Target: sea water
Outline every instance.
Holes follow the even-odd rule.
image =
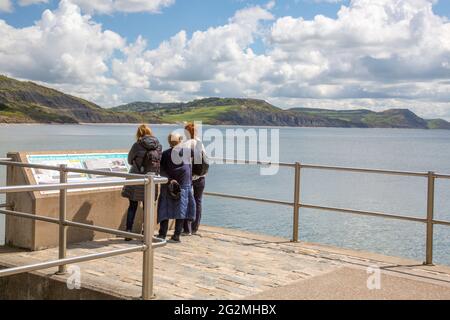
[[[279,161],[326,165],[428,172],[450,173],[450,131],[439,130],[318,128],[277,128],[279,132]],[[426,217],[426,178],[312,170],[302,170],[301,183],[301,199],[303,203],[406,215],[416,217]],[[425,225],[413,222],[350,215],[350,214],[300,209],[299,235],[301,240],[410,258],[423,261],[425,253]],[[8,151],[35,151],[109,149],[128,149],[133,142],[136,125],[0,125],[0,157],[5,156]],[[292,231],[292,208],[246,201],[225,199],[206,196],[204,200],[202,223],[210,225],[240,229],[290,238]],[[275,176],[260,176],[260,167],[245,165],[214,165],[210,169],[206,182],[206,191],[292,201],[294,172],[292,168],[281,168]],[[435,218],[450,221],[450,179],[436,181]],[[450,264],[450,227],[435,226],[434,257],[436,263]],[[166,125],[154,125],[153,130],[165,147],[168,133],[179,127]],[[0,244],[4,239],[4,217],[0,214]],[[0,186],[5,184],[5,167],[0,169]],[[221,132],[235,127],[217,127]]]

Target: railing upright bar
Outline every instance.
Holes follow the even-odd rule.
[[[299,220],[300,198],[300,188],[301,168],[301,164],[298,162],[295,163],[294,185],[294,193],[293,214],[293,231],[292,242],[298,242],[299,238]]]
[[[433,249],[434,227],[434,207],[435,185],[435,173],[430,171],[428,174],[427,200],[427,213],[426,236],[426,256],[425,265],[433,265]]]
[[[154,298],[153,287],[153,274],[154,270],[153,265],[153,250],[152,243],[154,228],[154,222],[155,210],[154,206],[155,198],[155,184],[152,176],[148,175],[149,181],[145,184],[144,189],[144,244],[147,246],[143,253],[143,260],[142,283],[142,296],[143,300],[149,300]]]
[[[59,192],[59,251],[59,259],[65,259],[67,250],[67,226],[65,225],[67,216],[67,190],[61,189]],[[60,183],[62,184],[67,183],[67,166],[63,163],[60,167]],[[67,265],[60,265],[58,268],[58,274],[63,274],[67,272]]]

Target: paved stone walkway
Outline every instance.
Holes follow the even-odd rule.
[[[422,266],[417,262],[361,252],[305,243],[292,243],[285,239],[214,227],[204,227],[201,231],[202,236],[182,237],[182,244],[169,244],[165,247],[155,249],[155,291],[158,299],[238,299],[249,298],[292,299],[335,298],[339,296],[349,298],[362,298],[366,297],[361,291],[366,285],[367,276],[363,276],[367,266],[379,266],[387,276],[409,280],[405,281],[393,282],[396,292],[402,292],[401,284],[407,282],[407,289],[410,294],[399,298],[415,298],[410,287],[420,290],[436,290],[441,293],[432,297],[450,299],[450,268]],[[142,252],[123,255],[79,264],[83,286],[126,299],[138,299],[141,293]],[[57,259],[57,248],[34,252],[0,251],[0,264],[12,266]],[[69,247],[68,256],[75,256],[110,250],[114,248],[124,248],[138,242],[125,242],[120,238],[82,243]],[[53,275],[55,269],[37,272],[58,279],[65,277]],[[342,281],[328,281],[326,277],[333,279],[342,279],[347,285],[342,285]],[[347,287],[346,295],[338,294],[339,290]],[[313,291],[320,286],[322,294],[318,295]],[[390,298],[388,294],[374,298]],[[359,275],[351,278],[352,272]]]

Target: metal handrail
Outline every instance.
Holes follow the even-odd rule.
[[[139,240],[143,240],[144,236],[142,234],[138,234],[119,230],[80,223],[74,221],[70,221],[66,220],[62,225],[66,226],[84,229],[101,232],[123,237],[131,238]],[[16,211],[0,209],[0,214],[10,215],[27,219],[31,219],[44,222],[56,224],[60,224],[59,219],[40,215],[35,215]],[[153,248],[158,247],[163,240],[153,236]]]
[[[70,167],[66,167],[67,172],[80,173],[113,177],[132,178],[141,178],[143,175],[128,173],[114,172],[99,170],[83,169]],[[39,164],[25,163],[12,161],[8,161],[0,158],[0,165],[14,166],[19,167],[32,168],[39,169],[56,171],[60,171],[62,169],[58,166],[44,165]]]
[[[432,223],[438,225],[450,226],[450,221],[437,220],[433,220]]]
[[[116,173],[94,170],[87,170],[67,167],[66,165],[52,166],[15,162],[8,158],[0,158],[0,165],[56,170],[60,172],[60,183],[46,185],[16,186],[0,187],[0,193],[11,193],[56,190],[60,191],[59,219],[10,210],[0,209],[0,214],[8,215],[51,223],[59,225],[59,240],[58,253],[59,259],[52,261],[4,269],[0,270],[0,277],[7,276],[54,267],[58,267],[59,274],[66,273],[66,264],[89,261],[143,250],[142,294],[142,298],[146,300],[153,298],[153,249],[166,245],[166,240],[153,237],[154,223],[154,214],[155,188],[156,184],[162,184],[167,182],[167,178],[153,175],[146,175],[144,179],[141,175]],[[144,214],[144,234],[142,235],[99,226],[91,225],[67,220],[66,216],[67,206],[67,191],[73,189],[83,189],[97,187],[107,187],[131,185],[143,185],[145,189]],[[137,239],[143,240],[144,244],[127,248],[70,258],[66,258],[67,242],[67,227],[80,228]],[[75,172],[127,178],[122,180],[118,180],[94,182],[67,183],[67,172]],[[0,208],[8,208],[8,204],[1,204]]]
[[[433,261],[433,245],[434,225],[450,226],[450,221],[434,220],[434,206],[435,184],[435,179],[450,179],[450,174],[438,174],[431,171],[426,173],[422,172],[401,171],[380,169],[372,169],[332,166],[295,163],[286,163],[227,159],[211,158],[215,163],[236,164],[273,165],[277,165],[285,167],[295,168],[294,183],[294,202],[237,195],[233,195],[214,192],[204,192],[205,195],[232,199],[253,201],[272,204],[285,205],[293,207],[293,225],[292,242],[298,242],[299,238],[299,212],[300,208],[326,211],[330,211],[382,218],[421,223],[426,224],[426,257],[423,264],[432,265]],[[427,214],[426,218],[421,218],[389,213],[379,212],[324,206],[302,203],[300,196],[301,169],[341,171],[349,172],[390,175],[395,175],[427,178]]]
[[[143,239],[143,235],[109,228],[92,225],[85,224],[67,220],[62,223],[66,226],[84,229],[106,233],[118,236],[137,239],[141,240]],[[0,209],[0,214],[10,215],[22,218],[36,220],[56,224],[60,224],[60,220],[58,218],[54,218],[40,215],[35,215],[16,211]]]
[[[141,185],[147,183],[148,179],[135,179],[131,180],[115,180],[111,181],[91,182],[64,183],[57,184],[39,185],[26,185],[18,186],[0,187],[0,193],[18,193],[25,192],[44,191],[59,190],[82,189],[104,187],[124,186],[131,185]]]
[[[276,165],[282,167],[295,167],[295,164],[291,163],[277,162],[266,161],[252,160],[241,160],[237,159],[219,158],[212,157],[208,159],[216,163],[233,164],[243,164],[264,165]]]
[[[277,204],[282,205],[291,206],[294,204],[291,202],[284,201],[278,200],[266,199],[253,197],[245,196],[233,195],[221,193],[211,192],[204,192],[205,195],[212,196],[227,198],[242,200],[254,201],[259,202],[263,202],[273,204]]]
[[[450,174],[435,174],[436,179],[437,178],[446,179],[450,179]]]
[[[401,215],[383,213],[379,212],[365,211],[352,209],[332,207],[324,206],[320,206],[308,204],[298,204],[301,208],[327,211],[333,211],[345,213],[349,213],[359,215],[363,215],[367,216],[387,218],[387,219],[402,220],[416,222],[420,222],[424,223],[427,222],[427,219]]]
[[[371,173],[376,174],[393,175],[410,176],[423,177],[427,177],[428,173],[415,172],[405,171],[385,170],[379,169],[355,168],[347,167],[331,166],[317,165],[305,164],[301,164],[301,168],[304,169],[328,170],[337,171],[342,171],[362,173]]]
[[[215,163],[236,164],[269,165],[276,165],[295,169],[294,182],[294,202],[212,192],[205,192],[206,196],[211,196],[289,206],[293,207],[293,229],[292,242],[299,242],[299,208],[330,211],[422,223],[426,224],[426,255],[425,264],[432,264],[433,258],[433,225],[439,225],[450,226],[450,221],[434,220],[434,196],[435,180],[439,178],[450,179],[450,175],[444,174],[388,170],[344,167],[293,163],[211,158]],[[162,177],[148,176],[144,178],[140,175],[70,168],[63,165],[59,167],[43,165],[14,162],[10,159],[0,158],[0,165],[4,165],[55,170],[60,171],[61,183],[50,185],[0,187],[0,193],[19,192],[27,192],[60,189],[60,215],[59,219],[0,209],[0,214],[7,214],[58,224],[60,231],[59,260],[31,266],[32,270],[36,270],[58,266],[63,273],[66,264],[91,260],[104,257],[112,253],[144,251],[143,271],[143,299],[150,299],[153,295],[153,248],[165,245],[165,241],[151,236],[150,233],[153,228],[153,206],[149,205],[144,207],[145,217],[152,217],[144,222],[144,236],[140,235],[102,227],[89,225],[67,220],[65,214],[67,190],[111,186],[145,184],[146,203],[153,203],[155,195],[153,191],[155,184],[166,183],[167,179]],[[302,203],[300,195],[301,169],[342,171],[360,173],[395,175],[427,178],[428,183],[427,194],[427,218],[420,218],[394,214],[324,206]],[[73,258],[66,258],[66,232],[68,226],[88,229],[138,239],[144,239],[144,245],[130,248]],[[84,173],[124,178],[129,180],[121,180],[83,183],[67,183],[67,172]],[[14,270],[7,274],[16,274],[29,269],[25,266],[0,271],[0,277],[6,274],[7,270]]]
[[[50,268],[70,264],[90,261],[120,255],[126,254],[139,251],[145,251],[149,249],[147,245],[143,244],[143,245],[132,246],[132,247],[120,249],[86,255],[76,257],[59,259],[42,263],[38,263],[30,265],[16,267],[5,269],[0,270],[0,277],[4,276],[8,276]]]

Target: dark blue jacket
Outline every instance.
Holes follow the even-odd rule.
[[[167,185],[162,185],[158,205],[158,223],[165,220],[172,219],[182,219],[195,220],[196,210],[192,187],[192,171],[190,154],[189,157],[183,157],[184,152],[190,152],[190,149],[171,148],[163,152],[161,160],[161,175],[166,177],[170,180],[168,181],[175,180],[181,185],[181,195],[179,200],[172,199],[168,194],[168,189]]]

